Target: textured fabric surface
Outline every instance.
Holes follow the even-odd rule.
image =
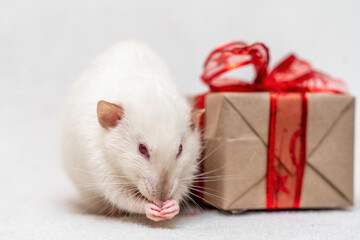
[[[359,28],[360,18],[360,5],[358,1],[303,1],[291,4],[287,1],[226,1],[226,5],[221,1],[124,1],[50,1],[40,0],[28,1],[6,0],[0,2],[0,239],[142,239],[153,239],[163,237],[170,239],[229,239],[235,237],[242,239],[360,239],[360,198],[359,167],[355,171],[355,207],[347,210],[291,211],[269,212],[260,211],[231,216],[212,210],[196,215],[183,215],[165,223],[151,223],[136,216],[129,219],[110,218],[85,214],[78,206],[79,197],[62,170],[59,149],[59,129],[61,105],[72,81],[79,75],[91,58],[119,39],[132,37],[149,43],[168,63],[182,91],[188,94],[205,91],[198,78],[204,58],[213,47],[222,42],[237,39],[250,42],[261,41],[269,45],[272,56],[272,64],[291,51],[295,51],[308,60],[317,68],[346,80],[353,94],[358,97],[360,93],[358,60],[360,36]]]

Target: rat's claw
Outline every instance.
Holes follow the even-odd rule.
[[[171,219],[178,214],[180,209],[178,204],[177,201],[173,200],[169,200],[165,202],[162,207],[161,213],[165,219]]]
[[[164,217],[161,212],[161,209],[154,204],[150,203],[148,203],[147,205],[146,203],[145,210],[146,214],[147,218],[148,218],[154,221],[159,221],[167,219],[167,218]]]

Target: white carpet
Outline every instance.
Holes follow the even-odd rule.
[[[155,224],[135,216],[129,219],[109,218],[85,214],[78,206],[77,194],[61,169],[58,146],[60,106],[73,79],[80,73],[91,58],[112,43],[122,38],[133,37],[148,42],[166,59],[182,90],[187,93],[201,92],[205,90],[198,79],[204,58],[211,48],[224,41],[239,39],[251,42],[260,40],[269,44],[272,54],[272,63],[291,51],[295,51],[312,62],[315,66],[347,81],[353,94],[359,97],[359,52],[360,32],[356,30],[360,22],[359,1],[315,1],[304,1],[294,4],[264,1],[264,7],[259,7],[259,1],[240,2],[234,1],[202,1],[180,1],[176,3],[168,1],[53,1],[43,0],[29,1],[3,0],[0,4],[0,239],[153,239],[157,238],[180,239],[228,239],[232,238],[245,239],[360,239],[360,187],[359,168],[356,169],[356,196],[355,207],[347,210],[255,212],[231,216],[212,210],[194,216],[184,215],[167,222]],[[317,16],[316,21],[310,16]]]

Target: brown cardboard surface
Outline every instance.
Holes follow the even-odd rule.
[[[204,186],[209,193],[204,195],[205,200],[224,210],[249,209],[262,209],[266,207],[266,190],[267,144],[269,121],[269,93],[213,93],[206,97],[205,131],[204,138],[207,143],[206,152],[207,158],[204,162],[204,172],[217,170],[208,175],[214,177],[214,181],[205,182]],[[353,145],[354,123],[354,98],[350,96],[330,94],[308,94],[307,163],[305,169],[300,206],[302,208],[320,208],[345,207],[353,204]]]
[[[353,173],[354,121],[354,98],[349,96],[324,94],[311,94],[309,97],[309,121],[308,136],[307,167],[312,168],[336,191],[347,203],[339,206],[345,206],[352,205],[353,201]],[[320,126],[322,122],[327,126],[323,128]],[[311,139],[319,139],[316,141],[311,141]],[[304,190],[303,195],[308,193]],[[322,129],[317,132],[316,129]],[[327,128],[325,133],[324,128]],[[326,106],[327,104],[331,106]]]

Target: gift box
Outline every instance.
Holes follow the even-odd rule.
[[[262,43],[249,46],[241,42],[225,44],[214,50],[206,61],[202,80],[211,87],[208,93],[197,97],[196,102],[199,108],[205,107],[205,115],[202,123],[204,132],[203,137],[205,149],[201,165],[202,173],[198,180],[201,198],[204,202],[224,210],[315,208],[341,208],[353,205],[354,98],[348,94],[344,83],[313,70],[309,64],[291,55],[271,71],[267,69],[269,57],[268,50]],[[223,77],[224,73],[248,64],[254,65],[256,76],[254,82],[248,83],[235,78]]]

